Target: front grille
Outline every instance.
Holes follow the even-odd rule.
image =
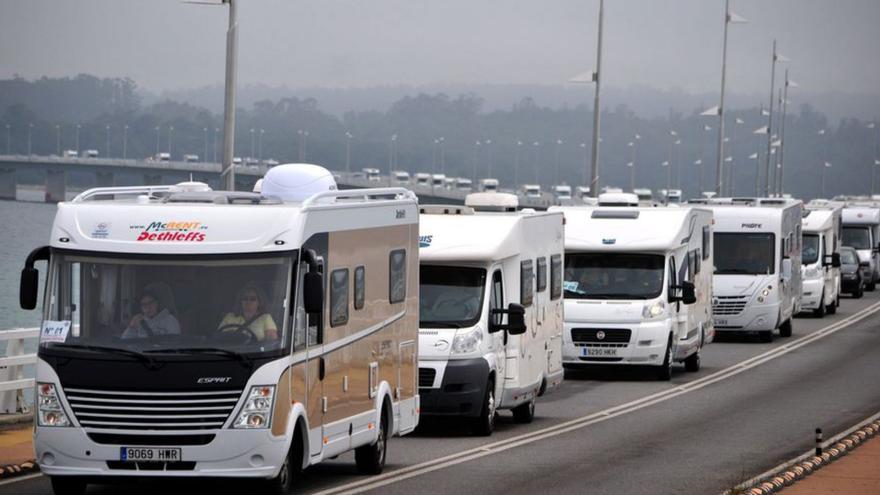
[[[582,342],[597,343],[629,343],[631,336],[631,329],[603,329],[581,328],[573,328],[571,331],[572,341],[576,343]],[[601,331],[604,334],[602,339],[598,338]]]
[[[723,296],[721,297],[717,297],[713,302],[713,315],[718,315],[727,316],[738,315],[742,312],[746,305],[746,296]]]
[[[433,385],[436,373],[436,370],[432,368],[419,368],[419,388],[429,388]]]
[[[192,461],[175,461],[171,462],[153,461],[106,461],[108,468],[112,470],[150,471],[190,471],[195,470],[196,462]]]
[[[213,441],[215,434],[178,435],[137,435],[110,433],[102,433],[90,432],[86,435],[93,441],[100,444],[113,445],[136,446],[179,446],[206,445]]]
[[[206,392],[142,392],[91,390],[71,388],[64,390],[73,414],[82,426],[86,428],[152,430],[199,430],[220,428],[232,412],[242,393],[242,390],[230,390]]]

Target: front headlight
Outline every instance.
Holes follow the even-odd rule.
[[[275,385],[263,385],[251,387],[244,405],[232,428],[255,429],[268,428],[270,423],[274,397]]]
[[[662,300],[657,300],[656,302],[650,303],[645,304],[643,308],[642,315],[643,319],[652,319],[660,317],[664,315],[666,311],[666,302]]]
[[[70,422],[62,407],[54,385],[49,383],[37,383],[38,418],[38,425],[49,427],[64,427],[71,426]]]
[[[452,344],[452,354],[465,354],[473,352],[478,349],[483,337],[481,328],[477,328],[472,331],[465,333],[457,333]]]
[[[757,302],[759,303],[763,303],[767,297],[771,294],[772,290],[772,285],[768,285],[766,288],[762,289],[758,297],[757,298]]]

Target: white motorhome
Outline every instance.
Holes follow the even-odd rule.
[[[640,205],[645,206],[653,206],[653,194],[651,189],[647,188],[633,188],[633,193],[637,195]]]
[[[498,191],[499,183],[498,179],[492,178],[487,178],[479,180],[480,191],[485,192],[493,192]]]
[[[714,261],[715,269],[713,303],[715,331],[757,331],[765,342],[772,341],[776,329],[784,337],[792,336],[792,316],[800,311],[802,288],[801,267],[802,239],[802,203],[798,200],[779,198],[714,198],[706,200],[706,207],[713,209],[715,222],[714,247]]]
[[[161,152],[155,155],[155,160],[157,161],[164,162],[168,162],[172,159],[170,153],[165,152]]]
[[[473,188],[472,180],[467,178],[457,178],[455,180],[454,189],[461,192],[471,192]]]
[[[802,286],[801,307],[802,311],[811,310],[817,317],[823,317],[826,313],[835,314],[838,307],[841,283],[840,262],[840,253],[842,229],[842,203],[813,201],[809,203],[804,210],[802,240],[803,238],[802,263]]]
[[[395,185],[410,185],[410,174],[405,171],[396,171],[392,173],[394,180]]]
[[[541,190],[541,186],[537,184],[524,184],[522,187],[522,194],[528,198],[541,198],[542,196]]]
[[[868,266],[862,266],[861,268],[866,290],[871,291],[875,290],[877,282],[880,278],[880,240],[880,208],[871,206],[859,206],[848,202],[842,213],[843,232],[842,239],[842,244],[856,249],[861,263],[868,263]]]
[[[565,330],[563,336],[563,362],[566,367],[574,368],[596,365],[650,365],[660,380],[670,380],[674,362],[683,362],[688,371],[699,371],[702,347],[714,338],[714,329],[711,314],[713,252],[712,247],[712,212],[702,208],[672,208],[600,206],[596,207],[554,207],[549,211],[562,211],[566,217],[564,290],[565,300]]]
[[[371,182],[377,182],[381,181],[380,170],[376,168],[363,168],[362,170],[365,175],[367,180]]]
[[[103,481],[104,477],[234,477],[270,480],[276,490],[287,489],[299,470],[353,449],[359,472],[378,473],[384,466],[388,438],[413,431],[418,421],[418,213],[416,196],[401,188],[337,191],[330,172],[313,164],[276,166],[266,174],[259,193],[212,191],[204,184],[102,188],[85,191],[70,203],[59,203],[49,245],[33,251],[26,260],[21,287],[22,308],[34,309],[39,276],[33,262],[47,259],[49,268],[36,368],[35,454],[42,472],[50,477],[56,493],[84,492],[86,483]]]
[[[198,162],[199,160],[199,155],[195,154],[184,154],[183,157],[184,162]]]
[[[583,200],[590,197],[590,188],[586,186],[576,186],[575,191],[576,197],[579,199]]]
[[[415,173],[415,185],[427,187],[431,185],[431,174],[427,173]]]
[[[517,211],[517,196],[503,193],[475,193],[466,197],[466,206],[420,206],[420,312],[419,381],[422,415],[470,418],[475,433],[488,436],[493,430],[497,409],[511,409],[517,422],[531,422],[534,415],[536,396],[562,383],[561,340],[563,320],[562,294],[563,218],[559,213]]]
[[[92,149],[88,149],[84,151],[84,157],[89,158],[96,158],[100,155],[99,154],[98,150]]]
[[[76,150],[64,150],[62,156],[65,158],[78,158],[78,151]]]
[[[447,179],[445,174],[431,174],[431,187],[435,189],[440,188],[444,188]]]
[[[554,192],[555,198],[557,202],[566,202],[571,201],[572,197],[572,191],[571,186],[565,185],[555,185],[554,188]]]

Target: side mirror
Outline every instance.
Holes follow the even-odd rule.
[[[870,267],[870,263],[866,261],[861,261],[860,263],[859,261],[859,266],[863,268],[865,268]]]
[[[39,274],[38,270],[33,267],[26,267],[21,270],[20,289],[20,305],[23,310],[33,310],[36,306],[38,296]]]
[[[304,301],[304,308],[307,314],[323,313],[323,284],[322,277],[319,273],[310,271],[305,274],[303,291]]]
[[[21,272],[20,287],[20,308],[27,310],[33,310],[36,306],[38,296],[39,276],[39,271],[34,267],[35,261],[42,260],[48,261],[50,256],[50,249],[47,245],[33,250],[27,257],[24,266]]]
[[[697,301],[695,291],[695,287],[693,283],[685,281],[686,282],[682,282],[681,289],[682,292],[681,297],[681,301],[686,305],[694,304]]]
[[[831,256],[831,264],[832,268],[840,268],[841,266],[841,261],[840,254],[838,253],[833,253]]]
[[[524,320],[525,308],[520,304],[514,303],[510,303],[507,310],[497,309],[492,310],[491,315],[499,315],[508,314],[508,324],[491,324],[489,329],[490,333],[506,330],[509,335],[519,335],[525,333],[526,329],[525,318]]]
[[[783,279],[787,280],[791,279],[792,273],[792,264],[790,258],[786,258],[782,260],[781,269],[781,275]]]

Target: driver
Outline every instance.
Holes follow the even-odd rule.
[[[277,325],[271,315],[266,311],[265,304],[266,298],[254,284],[248,282],[239,292],[237,300],[238,306],[236,311],[227,313],[223,318],[218,327],[219,332],[233,332],[243,328],[247,329],[253,334],[257,341],[274,340],[278,339]]]
[[[140,299],[141,312],[132,317],[128,325],[121,335],[123,339],[151,337],[155,335],[177,335],[181,334],[179,322],[170,312],[167,308],[161,307],[158,297],[152,291],[144,291]]]

